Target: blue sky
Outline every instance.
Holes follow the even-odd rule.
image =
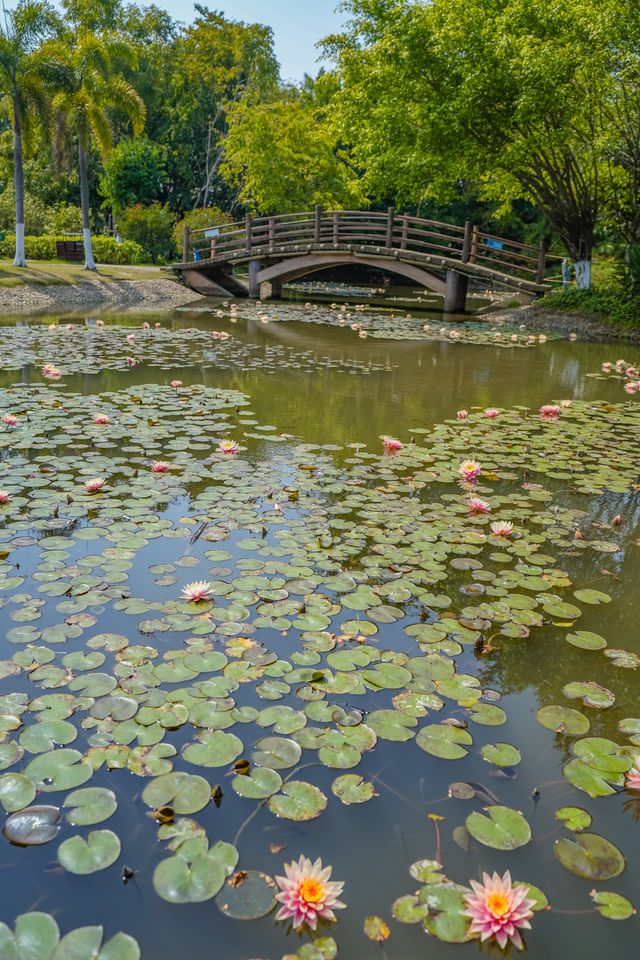
[[[282,79],[300,81],[305,73],[315,74],[321,65],[316,60],[319,54],[314,45],[319,39],[339,29],[344,21],[343,15],[335,10],[339,0],[210,0],[206,5],[232,19],[264,23],[273,28],[276,54],[280,62]],[[193,3],[189,0],[156,0],[158,6],[165,8],[176,18],[187,22],[193,19]]]

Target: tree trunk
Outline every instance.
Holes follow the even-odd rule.
[[[93,254],[90,225],[89,212],[89,193],[86,152],[81,142],[79,148],[79,168],[81,200],[83,227],[83,238],[85,261],[85,269],[94,271],[97,269]]]
[[[24,179],[21,118],[19,100],[16,92],[14,92],[13,101],[14,154],[14,175],[15,193],[16,229],[14,266],[21,267],[26,267],[25,246],[24,238],[25,234],[24,221]]]

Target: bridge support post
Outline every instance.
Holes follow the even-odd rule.
[[[446,286],[443,309],[445,313],[464,313],[466,305],[466,298],[468,286],[468,277],[452,269],[446,270]]]
[[[260,284],[257,279],[259,271],[261,270],[262,266],[261,262],[257,260],[251,260],[249,263],[249,289],[248,296],[252,299],[260,299]]]

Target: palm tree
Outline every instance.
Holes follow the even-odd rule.
[[[85,269],[96,270],[92,247],[89,214],[88,153],[93,141],[102,155],[107,154],[112,144],[112,110],[123,110],[131,122],[134,134],[142,132],[146,113],[144,103],[136,91],[116,69],[116,63],[131,62],[133,55],[131,47],[119,37],[81,29],[65,39],[67,77],[63,88],[55,95],[53,104],[58,121],[59,130],[77,141],[83,229]]]
[[[0,92],[8,101],[13,125],[15,202],[16,216],[15,266],[25,267],[23,139],[24,128],[36,118],[45,120],[49,107],[51,82],[57,72],[55,57],[51,57],[44,41],[54,36],[59,29],[59,20],[52,6],[45,0],[21,0],[13,11],[5,11],[3,3],[4,23],[0,23]]]

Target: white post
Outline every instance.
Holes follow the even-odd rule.
[[[583,290],[591,289],[592,260],[581,260],[575,262],[574,266],[575,270],[577,288]]]

